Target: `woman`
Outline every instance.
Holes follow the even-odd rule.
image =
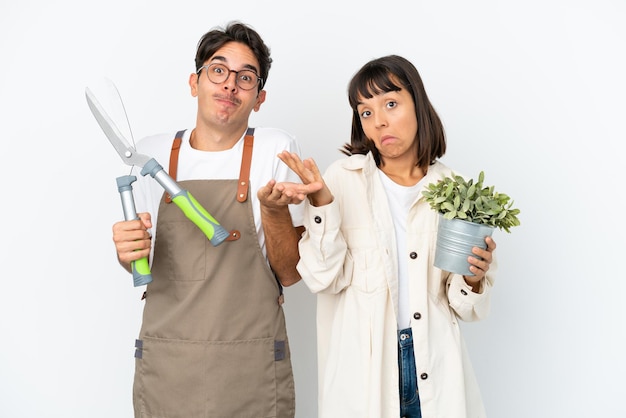
[[[294,193],[308,193],[305,210],[305,232],[299,243],[300,258],[298,270],[310,290],[317,294],[317,315],[320,417],[371,417],[475,418],[486,416],[479,390],[461,335],[458,320],[471,321],[482,319],[488,314],[494,267],[493,254],[497,244],[488,236],[486,250],[475,247],[468,260],[473,276],[463,276],[440,270],[433,265],[439,216],[422,197],[425,186],[451,174],[451,170],[437,160],[447,151],[443,125],[428,98],[417,69],[404,58],[394,55],[371,60],[357,72],[349,84],[348,94],[353,113],[351,141],[342,150],[348,157],[332,163],[323,176],[312,159],[301,160],[295,153],[283,152],[278,157],[298,174],[305,186],[294,186]]]

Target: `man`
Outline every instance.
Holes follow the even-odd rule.
[[[149,256],[153,281],[147,285],[142,326],[136,345],[136,364],[133,397],[135,417],[293,417],[295,413],[295,395],[289,348],[282,305],[282,287],[291,285],[301,280],[296,268],[298,257],[297,243],[303,230],[301,206],[294,205],[304,198],[284,189],[280,183],[299,180],[276,156],[282,151],[299,152],[294,138],[282,130],[270,128],[249,129],[248,122],[251,112],[259,110],[266,97],[265,85],[272,60],[269,49],[256,31],[243,23],[233,22],[224,27],[211,30],[200,39],[195,60],[196,71],[188,77],[192,96],[197,98],[198,108],[195,129],[148,137],[138,143],[138,151],[164,162],[170,161],[168,173],[231,233],[228,240],[214,247],[206,237],[163,192],[161,186],[149,176],[139,176],[134,188],[140,220],[122,221],[113,225],[113,236],[120,264],[131,272],[131,262]]]

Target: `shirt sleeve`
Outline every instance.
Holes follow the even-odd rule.
[[[471,287],[465,281],[462,275],[456,274],[451,274],[448,280],[448,296],[449,304],[461,320],[469,322],[481,320],[487,317],[490,312],[490,308],[491,290],[494,283],[495,271],[497,267],[497,262],[494,255],[489,271],[480,283],[480,293],[474,293]]]
[[[340,230],[341,220],[337,199],[329,204],[318,207],[312,206],[308,201],[302,202],[305,208],[304,215],[304,224],[306,230],[299,244],[300,260],[297,267],[302,278],[313,293],[321,292],[334,294],[339,292],[349,285],[352,275],[353,266],[347,250],[347,244]]]

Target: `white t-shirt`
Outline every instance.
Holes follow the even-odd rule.
[[[409,307],[408,259],[407,238],[406,233],[408,216],[410,208],[416,201],[422,188],[422,180],[412,186],[403,186],[396,183],[380,170],[378,170],[382,182],[387,196],[393,220],[397,243],[398,265],[398,329],[404,329],[410,326],[411,313]]]
[[[286,150],[300,154],[299,145],[289,133],[280,129],[255,127],[253,153],[250,171],[250,188],[249,197],[252,203],[254,220],[261,249],[265,255],[265,239],[261,224],[260,203],[257,197],[257,190],[273,178],[278,182],[301,182],[298,176],[283,163],[277,156],[281,151]],[[244,136],[230,149],[216,152],[195,150],[189,143],[191,129],[187,129],[183,136],[179,156],[176,181],[207,179],[238,179],[240,171]],[[148,174],[144,176],[140,175],[141,168],[134,167],[132,174],[138,178],[133,187],[137,212],[150,212],[153,226],[151,232],[154,240],[157,222],[159,203],[164,191],[161,185]],[[168,172],[171,148],[176,132],[160,134],[144,138],[137,143],[137,152],[153,158]],[[303,205],[289,205],[294,227],[303,225]],[[236,199],[234,190],[232,199]]]

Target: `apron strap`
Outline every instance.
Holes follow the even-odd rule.
[[[169,167],[169,171],[168,173],[173,180],[176,181],[177,173],[178,161],[179,153],[182,142],[182,137],[185,131],[186,130],[182,130],[177,132],[171,148]],[[171,203],[171,196],[166,192],[165,201],[167,203]]]
[[[252,154],[254,137],[254,128],[248,128],[244,140],[244,145],[239,179],[238,183],[237,198],[238,202],[246,202],[248,195],[248,187]],[[179,152],[182,142],[182,137],[185,131],[186,130],[178,131],[172,144],[170,156],[169,169],[168,173],[173,180],[176,182]],[[171,203],[171,197],[167,192],[165,199],[166,203]]]
[[[254,128],[248,128],[244,138],[244,146],[242,156],[239,179],[238,183],[237,198],[238,202],[246,202],[248,195],[248,185],[250,177],[250,170],[254,137]]]

